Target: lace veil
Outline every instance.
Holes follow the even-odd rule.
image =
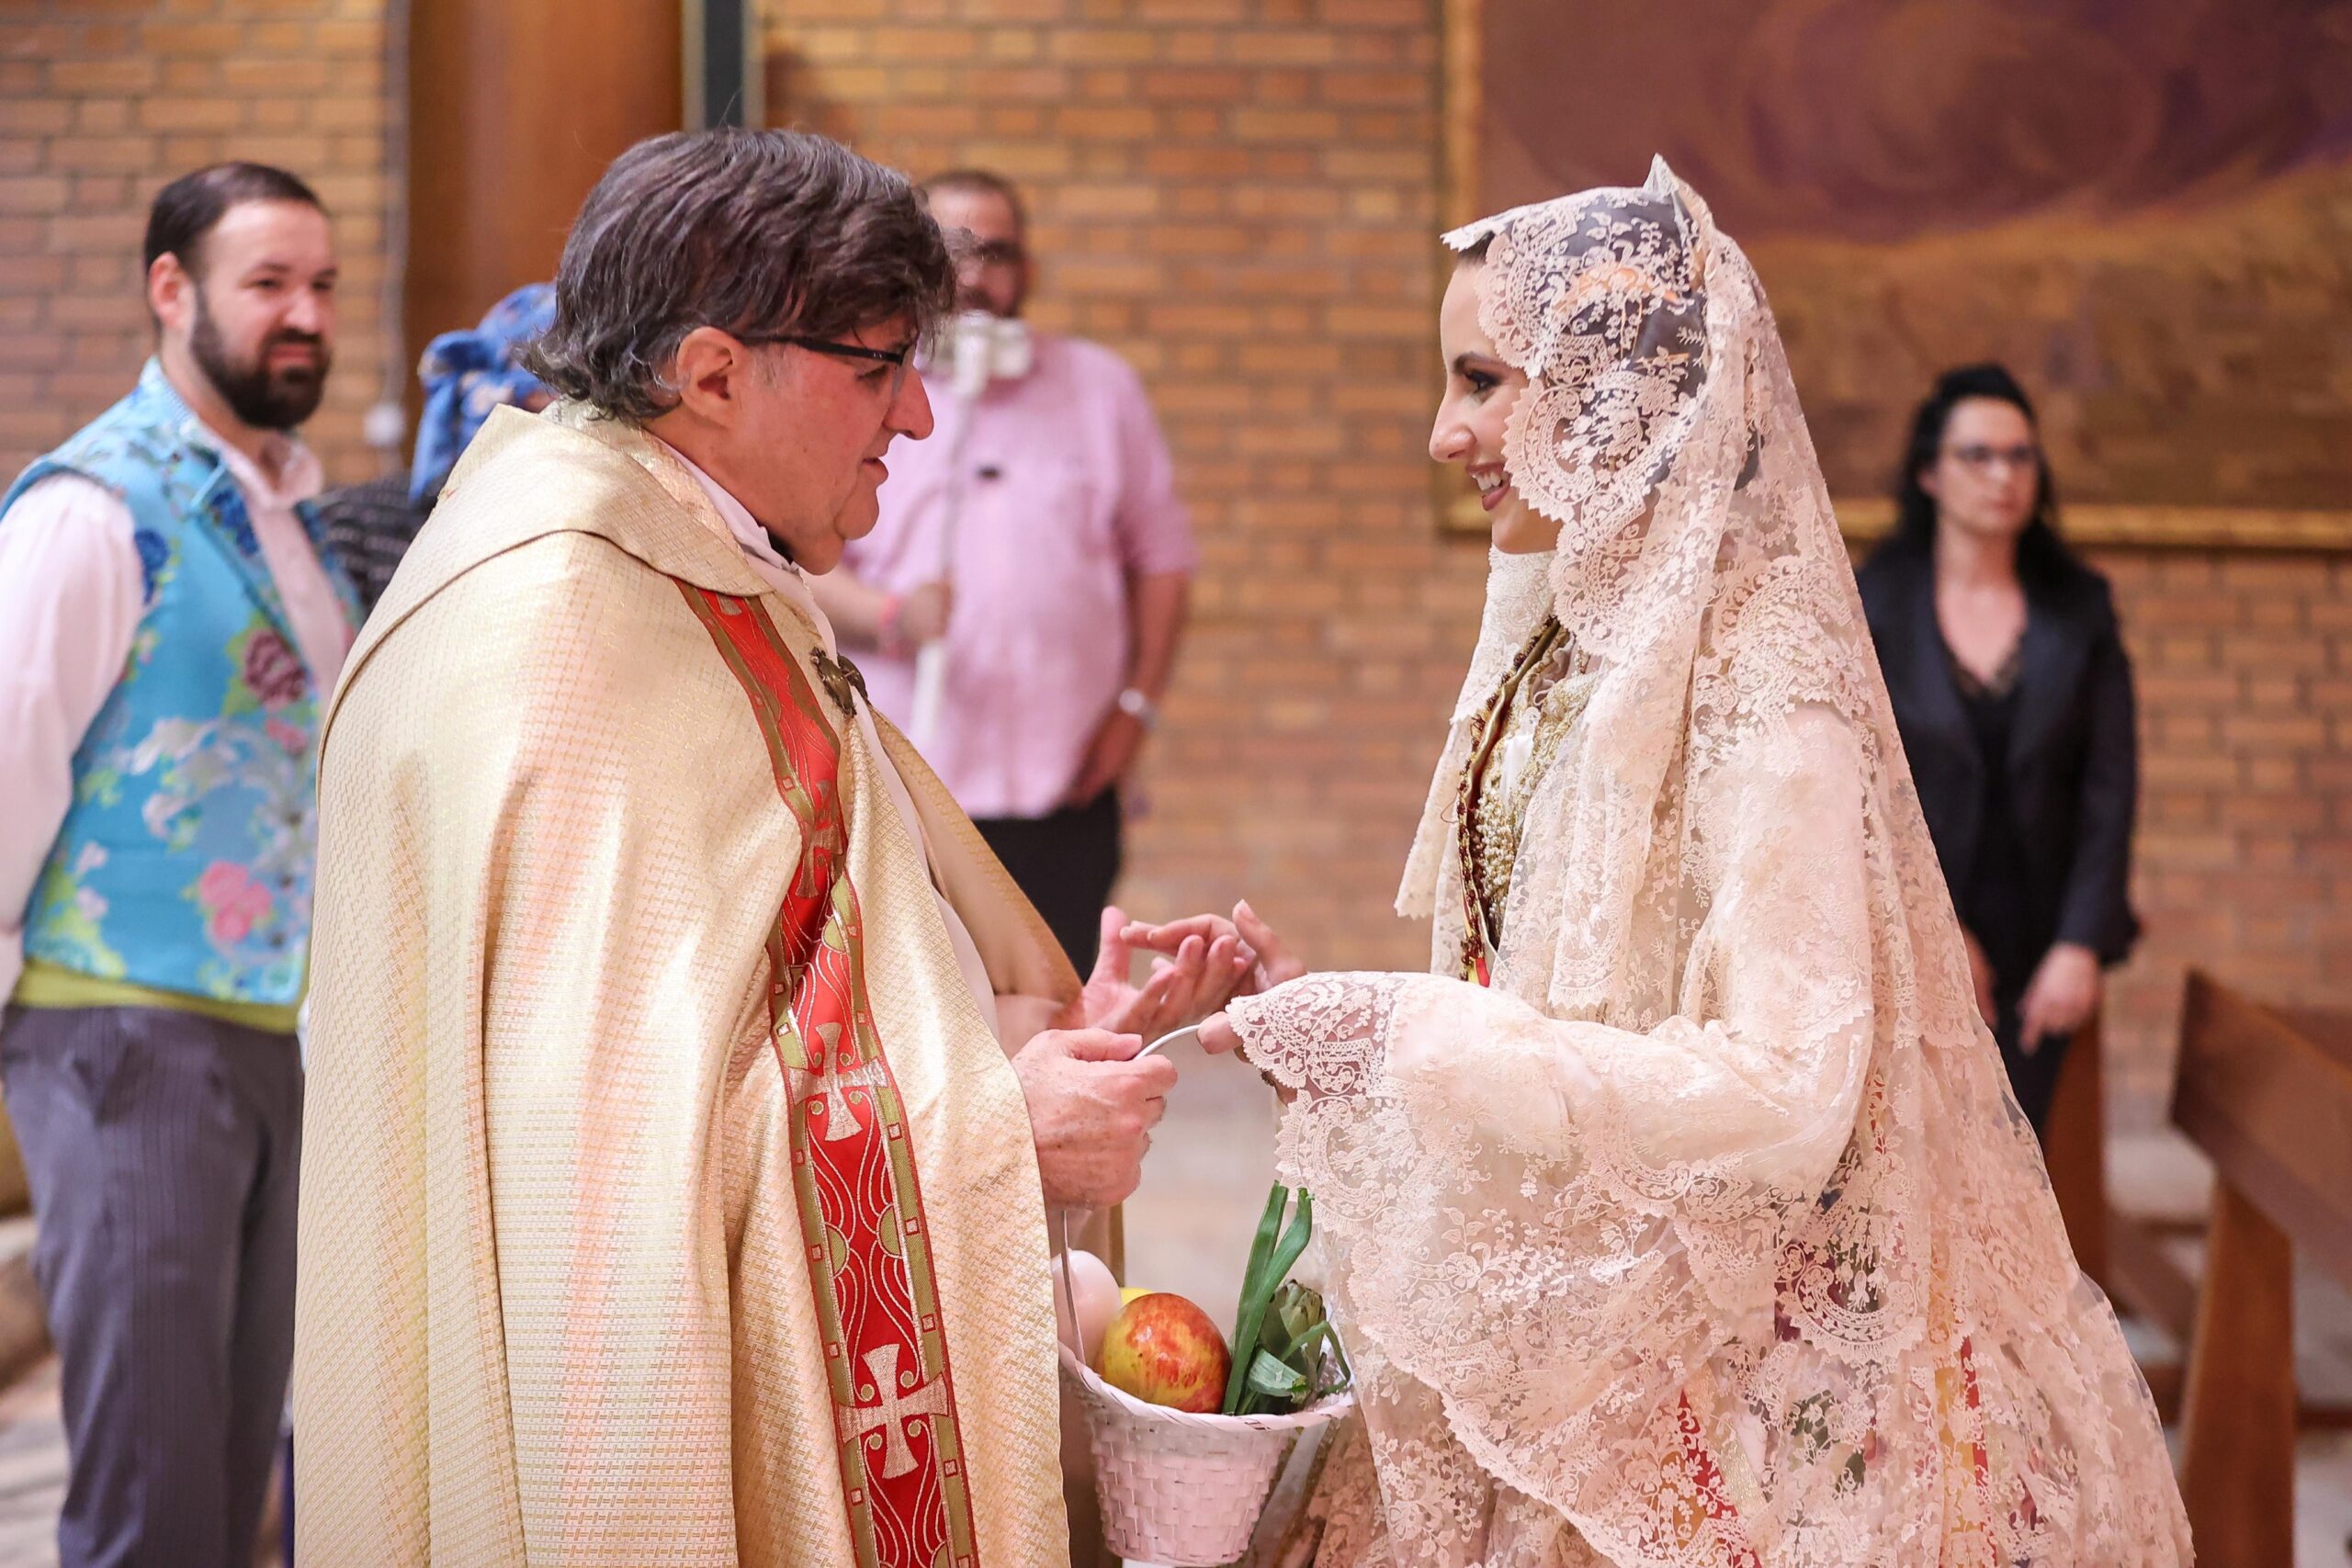
[[[1769,308],[1745,256],[1661,160],[1643,187],[1601,189],[1504,213],[1446,236],[1458,250],[1487,241],[1481,321],[1501,356],[1529,377],[1505,433],[1505,465],[1521,496],[1562,527],[1551,557],[1497,559],[1486,624],[1400,895],[1400,911],[1433,915],[1437,975],[1315,975],[1232,1009],[1250,1058],[1303,1093],[1283,1119],[1282,1168],[1316,1193],[1329,1287],[1357,1358],[1391,1551],[1400,1562],[1835,1567],[1924,1562],[2166,1564],[2188,1561],[2188,1531],[2150,1399],[2105,1299],[2076,1269],[2035,1143],[1974,1009],[1964,949],[1897,738],[1848,562]],[[1448,819],[1473,713],[1546,607],[1599,671],[1589,702],[1530,801],[1490,989],[1454,979],[1464,908]]]

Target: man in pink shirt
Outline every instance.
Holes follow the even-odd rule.
[[[1121,866],[1121,791],[1151,727],[1175,658],[1196,557],[1185,511],[1174,493],[1169,456],[1138,376],[1110,350],[1080,339],[1028,332],[1025,369],[990,380],[976,397],[960,398],[945,364],[923,371],[939,427],[932,439],[894,449],[876,530],[849,546],[842,567],[811,583],[842,639],[858,649],[875,704],[904,728],[913,723],[918,649],[944,637],[945,677],[937,726],[916,740],[1083,973],[1093,964],[1103,907]],[[1023,206],[1015,187],[993,174],[967,169],[936,176],[924,192],[943,230],[969,231],[959,266],[958,308],[1017,324],[1033,279]]]

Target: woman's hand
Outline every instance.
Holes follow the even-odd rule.
[[[1180,952],[1184,942],[1196,938],[1210,942],[1230,935],[1250,960],[1234,995],[1257,995],[1307,973],[1307,965],[1292,953],[1286,942],[1244,901],[1237,904],[1232,919],[1208,913],[1159,925],[1137,922],[1126,925],[1120,935],[1126,943],[1168,953]]]
[[[1227,1015],[1220,1011],[1203,1021],[1198,1028],[1198,1039],[1204,1052],[1211,1055],[1237,1053],[1241,1043],[1238,1032]],[[1261,1075],[1283,1105],[1288,1105],[1296,1098],[1296,1092],[1261,1071]]]
[[[2075,942],[2054,943],[2041,964],[2020,1003],[2020,1049],[2030,1055],[2046,1037],[2069,1035],[2086,1023],[2098,1008],[2103,988],[2098,956],[2090,949]]]
[[[1097,962],[1080,999],[1082,1027],[1138,1034],[1148,1041],[1222,1008],[1247,977],[1254,958],[1243,951],[1238,934],[1185,931],[1153,962],[1152,972],[1141,988],[1129,982],[1133,949],[1156,945],[1133,942],[1131,932],[1162,928],[1136,927],[1115,905],[1102,911]]]

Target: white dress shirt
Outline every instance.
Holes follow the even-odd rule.
[[[107,489],[83,476],[58,473],[32,485],[0,519],[0,735],[8,738],[0,748],[0,1001],[14,990],[22,964],[22,921],[74,794],[73,756],[126,668],[144,610],[144,578],[128,504]],[[322,489],[322,467],[308,447],[287,436],[273,479],[224,441],[218,446],[243,494],[263,558],[284,604],[296,647],[322,696],[332,689],[355,633],[294,507]]]

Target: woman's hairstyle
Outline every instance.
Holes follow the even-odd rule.
[[[1962,401],[1978,399],[2005,402],[2018,409],[2039,434],[2039,422],[2030,398],[2009,370],[1996,362],[1957,367],[1942,373],[1916,413],[1896,488],[1896,523],[1887,547],[1925,553],[1932,548],[1938,525],[1937,503],[1921,484],[1921,475],[1939,461],[1952,412]],[[2073,578],[2082,567],[2057,532],[2057,503],[2046,455],[2038,460],[2037,488],[2030,518],[2018,543],[2018,568],[2021,578],[2052,584]]]
[[[953,302],[954,267],[940,231],[906,178],[815,134],[726,127],[650,138],[622,153],[592,190],[568,238],[556,279],[557,320],[526,354],[523,364],[551,389],[627,421],[650,421],[674,406],[677,393],[662,379],[682,341],[695,329],[708,325],[741,335],[789,333],[831,339],[905,315],[918,332],[927,331]]]

